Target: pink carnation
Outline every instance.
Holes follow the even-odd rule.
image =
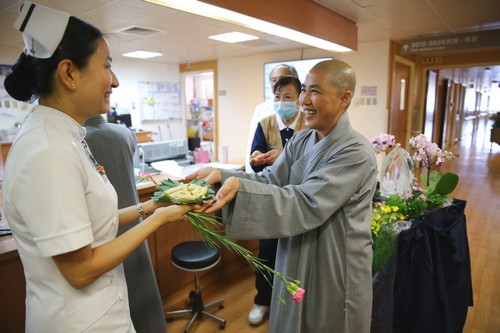
[[[306,291],[302,288],[299,288],[295,293],[292,298],[294,302],[301,302],[303,299],[305,292]]]

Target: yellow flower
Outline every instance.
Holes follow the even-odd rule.
[[[380,209],[383,213],[387,214],[391,213],[391,207],[384,205],[383,204],[380,208]]]

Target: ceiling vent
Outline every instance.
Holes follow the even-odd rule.
[[[121,33],[134,36],[143,37],[149,37],[160,33],[163,31],[155,30],[155,29],[138,26],[130,26],[132,27],[127,27],[123,29],[115,31],[115,33]]]

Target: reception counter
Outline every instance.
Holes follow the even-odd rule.
[[[2,236],[0,239],[0,293],[1,297],[0,308],[0,320],[2,328],[1,332],[24,332],[25,304],[26,291],[25,286],[25,279],[22,265],[18,255],[15,241],[12,236]],[[0,228],[7,228],[8,226],[3,211],[0,207]]]
[[[13,236],[2,236],[0,240],[0,294],[2,298],[0,305],[0,320],[3,332],[24,332],[25,304],[25,279],[22,266]],[[166,298],[173,292],[185,285],[193,283],[193,274],[176,268],[171,264],[170,255],[171,248],[181,242],[189,240],[199,239],[198,235],[194,232],[189,223],[184,222],[168,223],[148,238],[148,242],[151,258],[162,298]],[[223,247],[221,262],[211,270],[202,273],[201,277],[205,274],[216,274],[218,279],[223,279],[227,277],[231,267],[231,262],[236,263],[236,260],[244,260]],[[137,186],[141,202],[150,199],[155,189],[155,185],[152,181]],[[258,240],[238,242],[255,253],[258,249]],[[160,181],[166,177],[158,175],[154,178]],[[0,208],[2,215],[1,223],[6,223],[4,215]],[[0,204],[1,202],[1,190],[0,192]]]

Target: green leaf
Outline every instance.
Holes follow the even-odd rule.
[[[427,187],[427,174],[423,172],[423,173],[420,174],[420,177],[421,183],[424,188]]]
[[[456,187],[458,183],[459,179],[458,175],[457,175],[453,173],[450,172],[443,174],[439,179],[435,186],[435,192],[442,195],[447,195],[451,193]]]
[[[434,191],[439,181],[442,176],[442,174],[436,171],[432,171],[429,176],[428,184],[428,188],[433,191]]]
[[[168,179],[163,181],[156,186],[157,191],[154,192],[152,198],[156,202],[170,201],[175,204],[183,204],[204,203],[208,201],[213,199],[215,195],[214,191],[209,184],[202,180],[198,179],[193,179],[190,183],[208,188],[207,192],[203,198],[198,198],[194,200],[186,202],[187,201],[181,201],[172,197],[165,192],[170,189],[181,185],[181,183],[172,179]]]

